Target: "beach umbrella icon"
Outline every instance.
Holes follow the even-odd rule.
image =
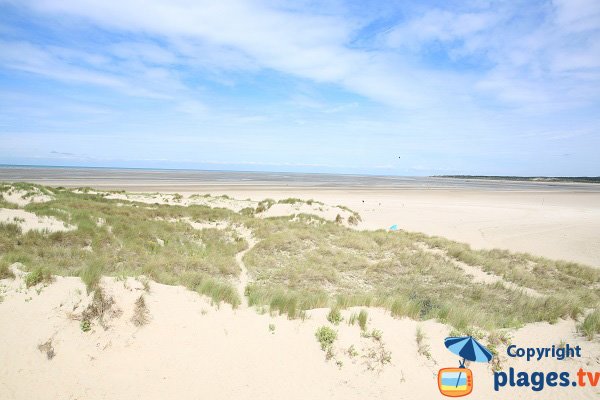
[[[444,342],[444,343],[448,350],[462,358],[459,368],[465,368],[464,364],[465,360],[476,362],[489,362],[493,357],[492,353],[484,346],[471,336],[466,336],[462,337],[447,337]],[[462,374],[460,372],[455,386],[458,386]]]
[[[447,337],[444,342],[445,346],[453,353],[463,358],[461,363],[461,367],[464,367],[465,360],[476,362],[489,362],[493,357],[492,353],[484,346],[471,336],[467,336],[463,337]]]

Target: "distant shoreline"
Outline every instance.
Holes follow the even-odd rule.
[[[581,178],[549,178],[462,176],[452,175],[429,177],[386,176],[313,173],[271,172],[250,171],[246,172],[228,171],[145,169],[19,166],[0,165],[0,182],[29,182],[52,186],[75,187],[94,187],[98,189],[140,191],[154,192],[159,191],[180,192],[212,192],[216,190],[231,188],[253,190],[259,188],[264,190],[271,189],[297,190],[311,188],[323,190],[333,189],[356,190],[434,190],[537,191],[600,192],[600,179],[576,181]]]
[[[555,183],[600,183],[600,176],[578,176],[568,177],[528,176],[479,175],[440,175],[420,176],[398,175],[363,174],[347,173],[313,172],[270,171],[205,169],[183,168],[171,168],[127,167],[87,166],[30,165],[5,164],[0,163],[0,169],[43,170],[74,170],[123,171],[128,171],[146,173],[156,172],[177,173],[186,174],[184,173],[215,174],[229,174],[231,175],[240,174],[252,176],[269,175],[274,176],[312,176],[360,178],[402,179],[415,180],[445,178],[471,180],[505,181],[528,182]]]
[[[533,176],[529,177],[523,176],[491,176],[469,175],[436,175],[435,178],[447,178],[481,180],[513,181],[536,182],[565,182],[588,183],[600,183],[600,176],[594,177],[553,177]]]

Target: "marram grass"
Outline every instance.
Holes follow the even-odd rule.
[[[500,250],[473,250],[467,245],[442,238],[401,231],[357,231],[315,216],[300,215],[292,221],[290,217],[262,218],[256,216],[276,203],[271,200],[262,201],[256,208],[237,213],[223,208],[138,203],[124,200],[108,200],[105,195],[86,190],[77,193],[63,188],[50,188],[28,184],[0,184],[0,194],[15,187],[27,193],[43,193],[51,197],[52,201],[24,206],[26,210],[41,216],[51,216],[76,227],[74,231],[49,233],[31,231],[23,234],[17,223],[0,224],[0,276],[9,278],[8,265],[21,261],[27,271],[46,271],[50,274],[80,276],[91,291],[98,283],[100,276],[144,275],[161,283],[184,286],[210,298],[216,303],[226,302],[235,307],[241,303],[236,287],[240,271],[235,256],[249,245],[232,229],[194,229],[186,220],[201,222],[222,221],[247,227],[259,243],[243,257],[251,279],[245,293],[249,305],[298,318],[308,309],[326,307],[340,309],[357,306],[386,308],[393,316],[424,320],[433,318],[463,330],[473,326],[488,330],[513,327],[536,321],[554,322],[559,318],[578,318],[587,309],[600,306],[600,270],[579,264],[553,260]],[[500,282],[493,284],[475,283],[460,266],[461,262],[499,277]],[[589,315],[582,324],[581,332],[597,332],[596,312]],[[1,198],[0,209],[17,207]],[[288,199],[282,203],[297,203],[300,199]]]

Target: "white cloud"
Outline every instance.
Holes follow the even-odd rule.
[[[113,125],[130,134],[175,132],[169,139],[188,151],[189,136],[212,136],[232,142],[222,146],[227,154],[237,142],[241,154],[274,146],[285,155],[292,137],[310,138],[310,146],[294,143],[296,152],[322,154],[347,145],[349,162],[370,151],[384,153],[395,147],[414,154],[436,148],[456,154],[493,154],[500,145],[513,147],[510,138],[522,133],[545,140],[572,128],[579,132],[597,132],[597,118],[584,112],[596,106],[600,96],[600,55],[597,2],[590,1],[545,3],[503,2],[442,3],[439,9],[406,6],[400,22],[386,14],[352,15],[350,6],[337,1],[324,12],[312,1],[297,2],[242,0],[234,1],[144,0],[24,0],[13,3],[35,11],[27,15],[46,21],[60,19],[62,25],[56,29],[71,40],[50,47],[33,34],[16,40],[18,29],[0,43],[0,65],[75,84],[95,85],[127,95],[150,98],[123,102],[127,107],[104,126],[85,125],[97,133]],[[350,99],[346,92],[357,93],[374,102]],[[78,29],[98,34],[77,40]],[[584,114],[574,124],[570,109]],[[297,88],[303,85],[315,88],[314,93]],[[105,105],[118,108],[107,95]],[[544,135],[551,126],[556,135]],[[74,123],[69,132],[79,131]],[[328,140],[327,145],[313,145]]]
[[[323,13],[304,11],[301,5],[294,7],[278,2],[265,2],[246,0],[216,2],[181,0],[122,1],[108,0],[31,0],[24,2],[37,11],[52,15],[82,18],[102,27],[156,39],[162,44],[139,40],[113,44],[104,51],[117,60],[118,67],[136,72],[126,80],[141,79],[158,93],[169,92],[168,88],[185,91],[181,78],[161,67],[169,67],[177,64],[212,71],[212,77],[224,83],[232,83],[222,70],[247,70],[270,69],[319,82],[334,83],[348,90],[386,104],[405,109],[422,109],[449,105],[469,107],[474,96],[485,95],[519,106],[543,98],[545,104],[556,100],[557,107],[564,103],[564,87],[570,84],[584,86],[597,77],[588,70],[598,68],[598,34],[590,31],[598,27],[598,7],[595,1],[578,0],[576,4],[557,0],[555,8],[541,16],[541,20],[525,21],[517,26],[512,22],[525,12],[519,4],[503,3],[461,11],[431,9],[404,20],[385,35],[384,47],[368,50],[349,47],[361,22],[360,16],[348,18],[347,14]],[[484,67],[468,73],[455,71],[450,67],[423,64],[418,57],[435,41],[444,43],[442,49],[457,62],[464,58]],[[88,75],[79,70],[62,75],[116,87],[124,84],[116,70],[104,69],[106,76],[95,72]],[[574,92],[574,101],[581,101],[584,95],[594,97],[591,91]],[[575,34],[590,34],[587,38],[572,37],[574,24],[578,27]],[[95,67],[104,62],[101,56],[96,61],[84,60]],[[29,66],[27,70],[40,74],[40,69]]]

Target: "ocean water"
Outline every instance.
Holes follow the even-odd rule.
[[[10,182],[19,181],[33,182],[41,184],[91,186],[97,183],[120,185],[130,184],[136,186],[200,186],[205,185],[276,186],[330,188],[346,187],[357,188],[454,189],[503,190],[522,190],[583,191],[600,192],[600,185],[572,183],[500,181],[462,179],[458,178],[356,175],[276,172],[253,172],[186,170],[98,168],[26,166],[0,165],[0,181]]]

